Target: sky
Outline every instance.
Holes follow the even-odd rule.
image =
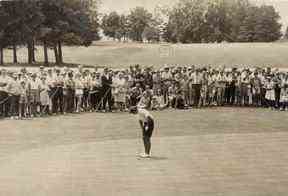
[[[111,12],[112,11],[116,11],[120,13],[128,13],[130,9],[131,9],[137,6],[142,6],[149,10],[149,11],[153,12],[157,6],[157,5],[168,6],[172,6],[178,1],[176,0],[102,0],[101,11],[103,13]],[[283,25],[283,31],[288,25],[288,0],[250,0],[252,1],[259,5],[263,4],[272,5],[275,7],[275,8],[279,13],[281,17],[281,22]]]

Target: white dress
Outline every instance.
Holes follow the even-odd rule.
[[[123,79],[119,79],[115,80],[115,87],[114,96],[115,102],[122,103],[124,103],[126,98],[126,81],[123,77]]]
[[[41,83],[39,86],[40,86],[40,91],[41,89],[40,94],[40,102],[42,106],[46,106],[49,105],[50,101],[49,99],[49,95],[48,90],[49,92],[49,88],[48,84],[44,83],[46,84]]]
[[[266,93],[265,97],[266,99],[271,101],[275,101],[275,97],[274,84],[273,82],[270,82],[266,84]]]

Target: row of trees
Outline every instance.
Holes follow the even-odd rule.
[[[89,46],[93,40],[99,39],[98,28],[98,15],[95,0],[16,0],[14,1],[1,1],[0,8],[0,64],[4,64],[3,49],[5,48],[9,48],[13,49],[13,59],[14,63],[18,63],[17,56],[17,48],[25,46],[27,49],[28,63],[31,64],[36,62],[35,55],[35,45],[42,45],[44,49],[44,58],[45,64],[49,64],[48,51],[50,49],[54,50],[56,64],[63,64],[62,44],[73,45],[78,45]]]
[[[159,41],[161,38],[168,42],[195,43],[200,43],[221,42],[225,41],[230,42],[270,42],[278,40],[281,36],[281,25],[279,22],[280,16],[275,10],[273,6],[261,5],[263,6],[257,6],[249,2],[249,0],[180,0],[180,2],[170,10],[162,9],[162,17],[157,17],[143,8],[139,7],[135,8],[127,15],[120,15],[114,12],[104,16],[102,22],[102,26],[105,35],[119,40],[128,38],[134,41],[143,41],[143,39],[150,41]]]
[[[145,39],[149,41],[160,41],[160,31],[159,27],[161,23],[160,20],[158,20],[148,11],[142,7],[137,7],[133,11],[132,9],[128,16],[124,14],[120,15],[116,12],[112,12],[103,16],[102,21],[101,27],[105,35],[114,39],[126,41],[128,39],[141,42]]]
[[[28,64],[36,62],[35,55],[35,45],[43,45],[44,57],[45,64],[49,64],[48,51],[53,49],[56,63],[59,64],[63,63],[62,44],[69,45],[87,46],[91,45],[93,41],[100,39],[98,31],[101,27],[105,35],[117,40],[124,40],[157,42],[161,40],[169,42],[193,43],[228,42],[271,42],[277,40],[281,37],[281,27],[279,14],[275,10],[273,6],[257,6],[249,2],[249,0],[181,0],[172,9],[162,8],[158,7],[157,12],[151,13],[143,7],[137,7],[131,10],[129,14],[125,15],[121,15],[116,12],[109,13],[103,16],[100,23],[98,10],[99,0],[11,0],[9,1],[0,1],[0,64],[4,63],[3,54],[3,49],[8,48],[13,50],[13,62],[18,63],[17,56],[17,48],[22,47],[27,47]]]

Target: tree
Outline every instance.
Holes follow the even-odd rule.
[[[136,41],[143,42],[142,35],[146,27],[148,27],[153,18],[152,14],[142,7],[136,7],[135,9],[131,10],[130,14],[126,17],[128,17],[129,35],[130,39],[134,40],[132,41]]]
[[[39,8],[37,0],[19,0],[17,1],[5,1],[1,2],[1,12],[6,13],[6,20],[3,20],[3,26],[5,26],[2,31],[3,40],[5,47],[12,46],[13,50],[13,58],[14,63],[17,63],[17,46],[27,44],[28,54],[28,60],[30,64],[33,61],[35,61],[34,48],[34,39],[41,24],[43,20],[43,16],[38,8]]]
[[[255,6],[251,6],[247,11],[246,16],[240,25],[239,32],[237,39],[238,41],[243,42],[254,42],[255,34],[255,27],[257,23],[257,16],[258,8]]]
[[[238,40],[242,42],[272,42],[277,40],[282,36],[281,31],[281,25],[278,21],[280,17],[278,13],[275,10],[273,6],[266,6],[264,5],[260,7],[252,6],[249,8],[245,18],[241,24],[240,27],[239,35],[238,36]]]
[[[13,48],[14,63],[18,63],[17,56],[17,48],[26,45],[28,50],[28,63],[32,63],[35,62],[35,44],[41,42],[43,43],[44,49],[45,64],[48,64],[48,49],[53,48],[54,50],[56,62],[60,64],[63,62],[62,48],[62,44],[89,46],[93,40],[99,39],[98,28],[98,14],[96,4],[99,0],[27,0],[13,0],[9,1],[1,1],[0,8],[0,61],[3,65],[3,48]]]
[[[89,15],[90,11],[87,7],[87,4],[83,4],[83,0],[75,0],[71,1],[67,0],[52,0],[48,1],[42,0],[42,11],[46,18],[43,24],[44,27],[49,29],[49,30],[42,39],[49,42],[48,45],[54,50],[55,60],[57,64],[62,64],[63,62],[62,44],[73,45],[80,45],[89,46],[95,38],[95,29],[91,28],[94,24],[92,18],[95,19],[94,16]]]
[[[122,38],[124,42],[128,38],[129,30],[129,26],[128,19],[123,13],[121,16],[120,14],[120,18],[119,25],[120,25],[118,29],[117,30],[116,34],[116,38],[121,41]]]
[[[281,37],[281,26],[279,22],[279,15],[275,10],[273,6],[258,6],[254,5],[247,0],[181,0],[169,13],[169,19],[166,24],[164,36],[165,40],[169,42],[195,43],[202,42],[220,42],[224,41],[233,42],[237,41],[244,42],[253,42],[258,41],[268,42],[275,41]]]
[[[120,19],[121,21],[121,16],[116,12],[112,12],[109,14],[104,16],[102,20],[102,28],[105,35],[114,39],[116,39],[117,32],[120,30],[121,26]]]
[[[278,22],[280,18],[279,14],[276,12],[273,6],[268,6],[264,5],[258,8],[257,20],[257,23],[255,27],[255,31],[254,40],[260,42],[272,42],[277,40],[282,37],[281,28],[282,25]]]
[[[34,0],[22,0],[22,5],[19,6],[23,21],[22,22],[22,27],[21,31],[23,36],[23,40],[26,41],[27,45],[28,55],[28,63],[31,64],[36,61],[35,56],[35,45],[36,39],[40,30],[40,28],[44,20],[44,16],[41,11],[41,6],[40,1]]]
[[[207,3],[201,0],[182,0],[169,12],[169,19],[167,25],[165,29],[166,31],[164,35],[167,41],[176,42],[188,43],[197,42],[202,42],[205,25],[205,15]]]
[[[242,23],[245,19],[249,8],[252,6],[249,1],[250,0],[230,0],[230,9],[229,14],[231,18],[231,31],[230,35],[231,39],[230,40],[231,42],[235,42],[238,41],[238,37],[240,32],[240,28]]]
[[[149,42],[159,42],[160,40],[160,30],[155,26],[151,25],[146,27],[145,28],[142,34],[142,37],[148,41]]]
[[[205,25],[206,23],[205,35],[203,39],[207,42],[215,42],[230,41],[231,27],[231,20],[229,6],[227,0],[214,0],[208,2],[208,8],[205,17]]]

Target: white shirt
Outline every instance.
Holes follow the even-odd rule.
[[[38,90],[39,89],[39,85],[40,83],[36,78],[35,82],[34,80],[31,80],[29,81],[31,90]]]
[[[154,117],[145,109],[140,108],[142,109],[138,109],[138,119],[143,122],[147,122],[148,118],[149,117],[154,120]]]
[[[200,73],[193,72],[195,73],[192,73],[190,77],[192,84],[201,84],[201,81],[202,77]]]
[[[169,72],[165,72],[161,74],[163,75],[161,76],[163,80],[168,80],[172,79],[172,74]]]

